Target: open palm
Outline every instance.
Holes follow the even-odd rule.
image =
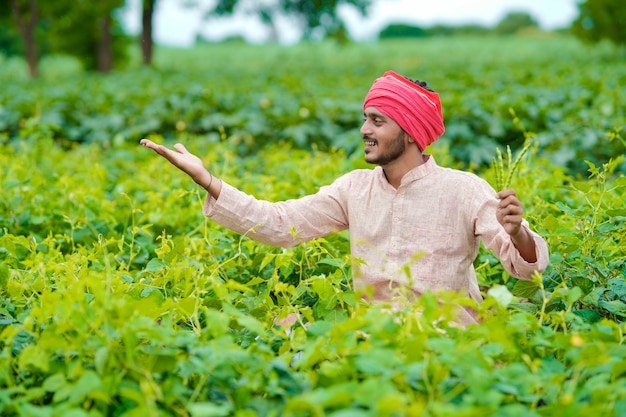
[[[142,139],[139,143],[153,150],[166,159],[172,164],[190,176],[198,184],[203,185],[203,181],[207,177],[208,173],[205,168],[201,159],[187,150],[184,145],[178,143],[174,145],[174,151],[162,145],[157,144],[147,139]]]

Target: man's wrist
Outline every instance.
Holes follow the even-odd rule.
[[[522,245],[531,239],[527,229],[523,226],[522,227],[521,225],[519,230],[515,235],[511,235],[512,240],[515,245],[522,244]]]
[[[193,180],[195,181],[195,182],[207,191],[209,191],[209,189],[213,181],[213,175],[209,173],[209,172],[205,170],[199,178]]]

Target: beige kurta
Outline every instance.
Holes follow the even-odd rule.
[[[287,247],[339,231],[350,229],[351,255],[359,261],[353,263],[353,278],[355,289],[373,287],[375,300],[390,300],[399,284],[407,285],[418,295],[425,291],[449,290],[469,295],[478,302],[482,301],[473,265],[479,249],[480,241],[498,257],[507,271],[513,276],[528,280],[535,271],[543,271],[549,263],[547,243],[529,228],[525,219],[522,226],[527,228],[535,241],[537,262],[529,263],[523,259],[496,218],[497,194],[488,183],[471,173],[438,166],[432,156],[426,156],[426,162],[407,173],[397,190],[389,184],[381,167],[370,170],[355,170],[339,178],[331,185],[322,187],[317,193],[297,199],[273,203],[256,199],[224,183],[219,199],[207,198],[204,208],[204,214],[225,227],[270,245]],[[461,321],[471,324],[474,320],[470,311]]]

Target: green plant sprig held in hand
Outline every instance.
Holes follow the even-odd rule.
[[[495,171],[495,178],[497,191],[508,189],[514,176],[519,169],[521,161],[533,143],[528,137],[523,147],[515,159],[513,160],[511,149],[507,144],[506,165],[502,153],[498,147],[496,150],[496,157],[492,159]]]
[[[496,187],[497,191],[501,191],[510,188],[512,180],[520,166],[521,161],[531,146],[533,134],[528,133],[517,116],[513,108],[509,108],[509,112],[513,118],[513,124],[521,125],[525,138],[525,142],[523,147],[515,159],[513,161],[512,153],[510,148],[507,144],[506,167],[502,152],[501,152],[499,148],[496,149],[496,157],[491,159],[494,167]]]

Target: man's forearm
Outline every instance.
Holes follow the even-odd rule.
[[[521,227],[519,232],[516,236],[511,236],[511,239],[514,245],[517,249],[521,256],[529,263],[533,263],[537,262],[536,247],[534,240],[532,236],[529,231],[525,227]]]

